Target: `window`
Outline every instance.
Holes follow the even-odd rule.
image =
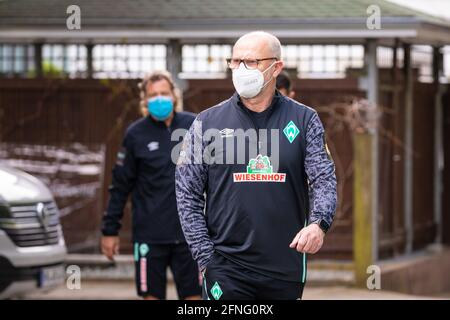
[[[433,52],[431,46],[419,45],[414,45],[411,49],[411,55],[412,67],[418,69],[418,78],[419,82],[433,82]]]
[[[231,45],[183,45],[182,50],[182,73],[179,77],[186,78],[222,78],[226,77],[227,69],[226,58],[231,57]]]
[[[96,45],[93,50],[93,66],[95,78],[141,78],[147,73],[156,70],[166,70],[166,45]]]
[[[450,83],[450,46],[445,46],[443,49],[443,56],[444,61],[443,64],[444,64],[443,68],[444,70],[442,80],[443,82]]]
[[[9,77],[19,76],[22,77],[29,77],[33,76],[34,64],[34,49],[33,45],[13,44],[0,44],[0,76]]]
[[[287,45],[282,47],[282,57],[285,62],[286,68],[297,70],[299,78],[340,78],[345,77],[347,69],[352,68],[363,68],[363,63],[364,51],[363,46],[359,45]]]
[[[72,78],[82,78],[87,76],[87,48],[83,45],[74,45],[52,44],[45,44],[42,49],[42,56],[43,58],[42,65],[44,76],[60,76],[62,77],[66,76]]]

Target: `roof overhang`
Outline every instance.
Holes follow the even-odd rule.
[[[57,26],[53,25],[33,26],[9,26],[2,23],[0,27],[0,43],[33,43],[37,42],[54,43],[166,43],[172,39],[178,39],[183,43],[232,43],[244,33],[256,30],[262,30],[270,32],[279,37],[283,44],[296,43],[362,43],[367,39],[378,39],[383,43],[388,43],[396,39],[415,44],[446,45],[450,44],[450,27],[422,22],[412,18],[408,19],[403,18],[382,20],[381,29],[369,30],[364,19],[344,20],[337,19],[331,20],[316,19],[297,21],[287,20],[241,21],[243,20],[214,22],[210,21],[173,21],[169,23],[158,23],[154,21],[150,26],[135,25],[109,24],[105,27],[91,24],[82,24],[82,30],[68,30],[64,23]]]

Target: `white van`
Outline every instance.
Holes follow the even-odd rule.
[[[36,178],[22,171],[0,164],[0,299],[19,297],[25,294],[39,289],[46,290],[64,282],[64,261],[67,253],[59,218],[59,211],[51,193],[47,187]]]

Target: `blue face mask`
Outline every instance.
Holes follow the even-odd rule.
[[[173,103],[172,98],[164,96],[157,96],[148,100],[147,106],[150,114],[154,118],[159,121],[163,121],[167,119],[169,117],[173,110]]]

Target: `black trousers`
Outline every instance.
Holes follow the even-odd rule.
[[[160,299],[166,299],[166,271],[167,267],[171,268],[174,278],[179,298],[183,299],[190,296],[201,295],[201,290],[199,282],[199,273],[197,265],[193,259],[186,243],[178,244],[159,244],[135,243],[136,290],[139,296],[154,296]]]
[[[303,293],[304,283],[300,282],[292,282],[275,279],[248,269],[227,259],[216,252],[215,252],[203,275],[202,299],[207,300],[294,300],[301,299]]]

